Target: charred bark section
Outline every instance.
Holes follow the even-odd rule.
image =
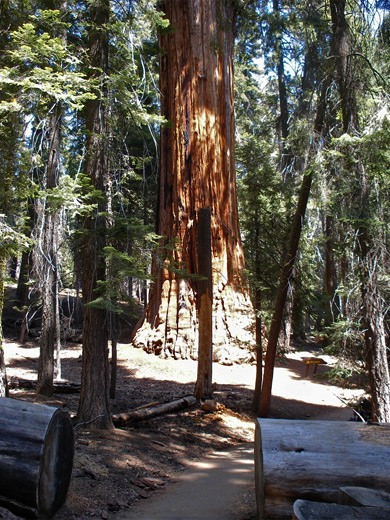
[[[155,279],[145,316],[135,333],[134,344],[150,352],[180,358],[197,357],[197,336],[196,285],[192,275],[198,272],[196,233],[199,208],[210,207],[213,274],[214,355],[217,360],[227,359],[233,355],[240,356],[244,342],[251,342],[251,334],[244,328],[250,325],[251,307],[247,286],[243,276],[244,260],[239,235],[234,159],[233,34],[235,14],[231,2],[221,0],[210,2],[164,0],[161,5],[174,30],[160,36],[161,56],[160,69],[161,111],[169,123],[161,132],[157,222],[156,231],[162,237],[159,252],[153,263],[152,273]]]

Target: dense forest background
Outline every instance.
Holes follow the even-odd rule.
[[[251,332],[261,356],[268,343],[263,386],[270,388],[275,354],[290,349],[290,338],[320,337],[329,352],[336,353],[342,361],[333,376],[342,377],[354,369],[369,371],[374,404],[374,418],[390,421],[388,353],[389,249],[390,127],[388,90],[390,54],[389,5],[386,1],[238,1],[226,2],[234,8],[235,54],[235,161],[240,227],[256,323]],[[22,341],[39,306],[41,315],[41,359],[37,391],[52,392],[53,369],[60,378],[60,341],[68,320],[57,300],[64,289],[84,299],[84,382],[79,413],[81,423],[102,414],[90,402],[99,355],[104,366],[105,340],[115,344],[124,302],[128,319],[139,316],[139,308],[148,304],[152,261],[164,263],[157,226],[160,127],[168,130],[171,123],[160,114],[162,87],[159,83],[160,40],[176,31],[157,4],[149,1],[0,0],[0,266],[1,296],[7,282],[15,282]],[[184,278],[194,274],[171,261],[169,269]],[[174,241],[163,248],[173,255],[178,246]],[[254,404],[265,414],[270,403]],[[110,375],[106,369],[103,376],[108,389]],[[104,335],[95,325],[104,322]],[[95,345],[103,341],[100,352]]]

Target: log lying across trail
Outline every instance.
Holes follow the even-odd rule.
[[[193,405],[197,403],[197,399],[193,396],[187,396],[177,400],[145,408],[141,408],[125,413],[113,415],[113,422],[115,426],[124,426],[167,413],[180,410]]]
[[[360,486],[390,492],[390,424],[382,425],[369,425],[365,423],[325,421],[286,420],[276,419],[258,419],[256,424],[255,445],[255,463],[256,495],[259,520],[267,518],[291,520],[294,501],[300,499],[321,502],[337,502],[340,488],[347,486]]]
[[[63,410],[41,404],[36,404],[9,398],[2,398],[0,400],[0,505],[4,505],[13,512],[42,517],[51,516],[65,501],[73,467],[74,439],[73,427],[68,413]]]

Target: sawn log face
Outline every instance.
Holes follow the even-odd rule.
[[[19,505],[34,510],[39,514],[50,515],[62,505],[65,500],[72,472],[74,445],[73,428],[68,414],[61,409],[5,398],[0,398],[0,497],[2,502]]]

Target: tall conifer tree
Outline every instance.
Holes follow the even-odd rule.
[[[103,213],[106,209],[105,188],[108,182],[107,96],[108,52],[109,48],[108,27],[110,9],[109,0],[94,0],[88,4],[90,28],[89,37],[89,56],[92,75],[100,80],[100,88],[96,89],[96,98],[86,103],[86,155],[84,173],[89,179],[94,194],[92,198],[94,206],[90,214],[86,216],[83,224],[84,232],[84,239],[82,247],[83,335],[83,361],[80,399],[77,417],[78,424],[101,428],[112,428],[109,399],[108,327],[107,311],[95,302],[99,299],[98,281],[104,281],[106,276],[106,267],[103,252],[105,242],[106,218]]]
[[[211,211],[211,230],[213,275],[213,327],[214,359],[237,358],[248,355],[241,348],[251,342],[252,336],[248,330],[251,324],[253,312],[244,275],[244,260],[238,224],[234,154],[234,129],[233,56],[235,13],[233,3],[227,0],[208,2],[165,0],[160,4],[171,24],[171,29],[160,35],[161,57],[160,70],[161,110],[168,123],[161,131],[157,219],[156,231],[162,237],[159,256],[155,258],[152,270],[154,282],[148,307],[135,335],[134,344],[154,353],[177,357],[197,357],[197,343],[196,280],[192,277],[198,273],[196,236],[199,209],[209,207]]]

